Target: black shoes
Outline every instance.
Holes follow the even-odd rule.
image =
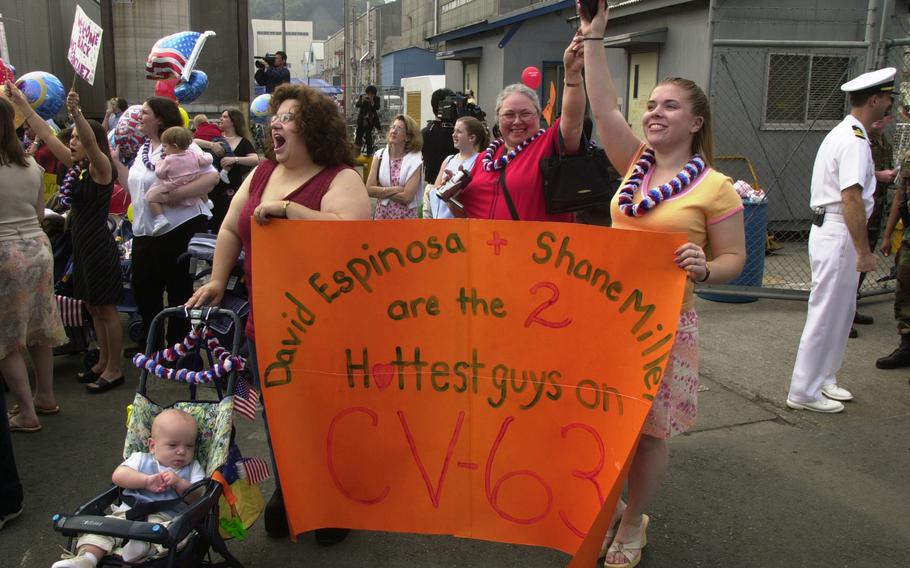
[[[276,538],[285,538],[289,536],[289,528],[281,489],[277,487],[274,493],[265,507],[263,515],[266,533],[271,537]]]
[[[852,326],[851,327],[848,337],[852,339],[853,338],[857,338],[858,336],[858,332],[856,328]]]
[[[905,367],[910,367],[910,335],[901,335],[901,343],[899,347],[893,351],[890,355],[880,358],[876,362],[876,367],[880,369],[895,369]]]
[[[872,325],[874,322],[874,317],[857,312],[856,311],[853,319],[853,323],[859,325]]]

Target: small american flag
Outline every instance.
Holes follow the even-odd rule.
[[[82,327],[84,324],[83,309],[83,301],[66,296],[56,295],[56,300],[64,327]]]
[[[212,31],[205,33],[186,31],[172,34],[158,40],[152,48],[147,60],[146,67],[147,78],[154,80],[166,79],[173,76],[180,77],[189,74],[184,70],[189,66],[191,71],[195,61],[193,56],[197,54],[208,35],[213,35]]]
[[[254,458],[245,458],[238,463],[238,474],[241,478],[246,479],[252,485],[256,485],[270,477],[270,471],[267,463],[263,459],[252,457]]]
[[[235,387],[234,406],[234,411],[251,421],[255,419],[258,408],[259,400],[259,394],[249,383],[244,377],[238,377],[237,383]]]

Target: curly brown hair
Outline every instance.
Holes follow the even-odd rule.
[[[293,84],[283,84],[274,91],[270,99],[269,111],[273,116],[285,100],[297,100],[300,104],[293,118],[314,163],[329,167],[341,164],[354,166],[354,148],[349,138],[345,121],[335,102],[326,95],[305,85]]]

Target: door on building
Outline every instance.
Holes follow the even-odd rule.
[[[419,91],[406,91],[405,110],[405,114],[413,118],[418,125],[422,125],[422,93]]]
[[[629,58],[629,67],[626,117],[633,131],[640,139],[645,139],[641,123],[642,114],[646,111],[649,95],[657,83],[658,61],[658,52],[650,52],[630,53]]]
[[[475,100],[479,100],[480,95],[479,90],[479,60],[465,60],[463,66],[463,92],[466,93],[471,90],[474,94]]]

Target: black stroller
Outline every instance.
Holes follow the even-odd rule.
[[[167,550],[166,555],[129,563],[112,554],[102,558],[98,566],[141,566],[150,568],[211,566],[243,568],[242,564],[229,552],[220,530],[225,523],[220,523],[219,500],[225,491],[226,468],[237,451],[233,443],[234,387],[242,362],[232,354],[239,351],[243,328],[237,315],[231,311],[215,308],[191,310],[180,307],[166,309],[155,317],[151,324],[147,349],[149,363],[141,369],[138,389],[129,416],[124,458],[136,451],[143,451],[150,432],[153,418],[164,409],[146,396],[149,371],[190,384],[190,400],[174,402],[170,407],[186,411],[195,418],[199,429],[195,458],[205,470],[206,477],[189,488],[181,497],[186,505],[167,526],[152,522],[104,517],[109,507],[120,499],[120,487],[114,486],[78,508],[74,513],[53,515],[54,528],[69,538],[69,549],[73,548],[76,538],[83,533],[106,535],[126,540],[135,539],[164,546]],[[195,361],[202,361],[203,354],[208,356],[210,367],[208,371],[176,371],[162,367],[158,353],[152,353],[157,332],[164,319],[171,317],[189,317],[194,328],[186,343],[196,332],[199,339],[184,355],[195,353]],[[206,328],[217,319],[230,319],[233,323],[232,351],[228,352],[197,331]],[[197,400],[197,383],[212,383],[218,399],[213,400]],[[220,562],[213,562],[212,549],[223,558]],[[182,360],[177,360],[177,368],[181,367]],[[194,500],[188,499],[202,494]]]

